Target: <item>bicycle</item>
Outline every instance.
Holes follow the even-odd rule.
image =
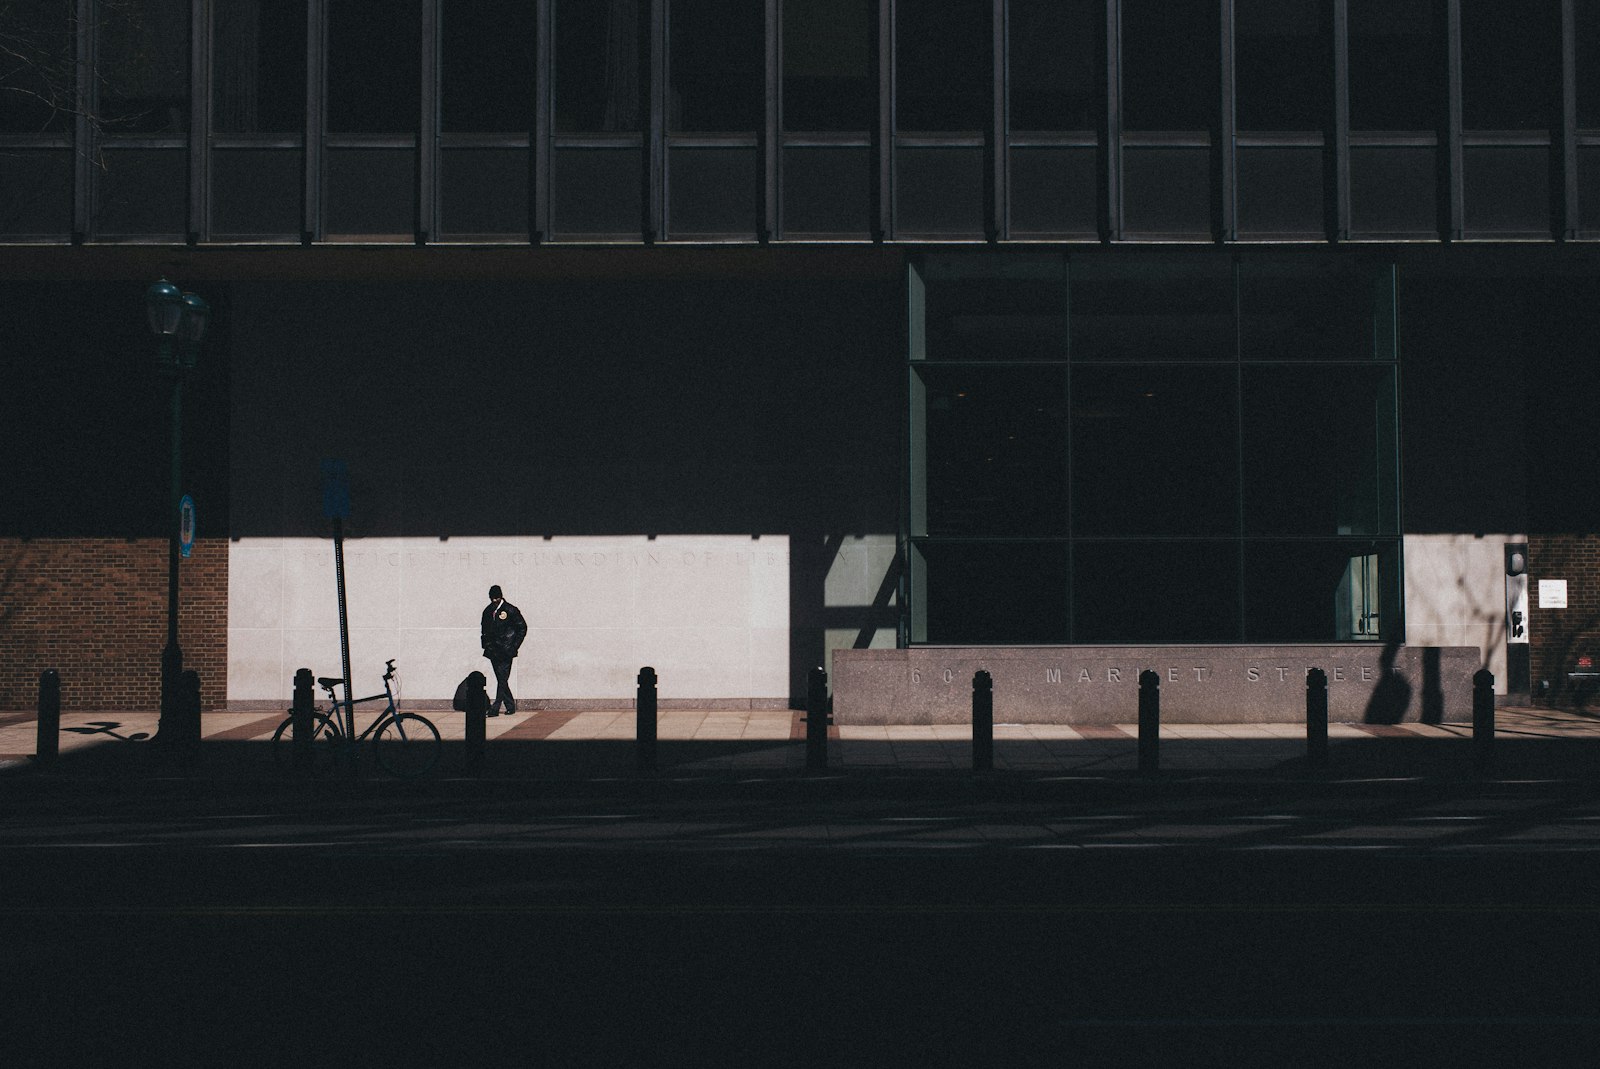
[[[316,682],[327,692],[329,713],[313,710],[311,729],[312,773],[325,772],[343,756],[354,758],[357,746],[370,738],[374,755],[379,765],[392,775],[402,778],[413,778],[427,774],[437,765],[442,749],[441,737],[435,725],[422,715],[397,711],[392,684],[396,674],[394,659],[389,659],[383,676],[384,693],[341,702],[335,689],[345,682],[339,677],[318,677]],[[352,731],[355,721],[354,705],[386,698],[386,708],[352,740],[340,722],[339,712],[342,706],[347,712]],[[275,730],[271,743],[275,760],[283,768],[293,768],[293,712]]]

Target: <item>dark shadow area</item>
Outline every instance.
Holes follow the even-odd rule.
[[[851,790],[897,792],[911,782],[923,790],[964,798],[983,783],[1008,796],[1011,789],[1068,792],[1101,781],[1145,786],[1159,796],[1166,785],[1185,784],[1202,793],[1232,783],[1329,785],[1354,780],[1481,782],[1522,778],[1580,782],[1600,775],[1600,739],[1501,729],[1489,771],[1478,770],[1469,725],[1453,725],[1453,737],[1419,736],[1397,728],[1358,739],[1332,738],[1326,768],[1309,765],[1303,739],[1161,739],[1159,781],[1140,780],[1137,737],[1031,740],[999,738],[994,741],[994,773],[974,774],[970,740],[830,740],[827,778],[848,781]],[[234,789],[292,796],[300,788],[469,798],[487,794],[525,795],[545,784],[646,784],[682,778],[736,791],[739,783],[809,782],[804,739],[658,740],[655,772],[640,772],[633,740],[490,739],[476,771],[469,770],[466,743],[447,739],[435,772],[417,779],[396,779],[377,766],[369,747],[362,746],[356,778],[319,764],[313,777],[301,778],[268,741],[204,741],[194,757],[117,731],[113,722],[74,731],[107,735],[109,742],[64,753],[46,767],[28,757],[0,770],[0,780],[15,790],[87,790],[101,783],[130,789],[143,782],[157,792],[181,784],[223,795]]]
[[[1399,643],[1391,642],[1386,644],[1380,658],[1380,679],[1371,696],[1363,719],[1365,723],[1380,724],[1397,724],[1401,722],[1410,704],[1412,687],[1394,667],[1400,647]],[[1437,652],[1424,649],[1424,663],[1428,664],[1428,655],[1432,653],[1436,668]],[[1435,671],[1435,690],[1437,690],[1437,669]]]

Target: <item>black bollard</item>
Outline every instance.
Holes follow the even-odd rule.
[[[39,686],[36,749],[35,760],[39,765],[50,765],[58,755],[60,711],[60,679],[57,669],[46,669],[40,673]]]
[[[1492,771],[1494,761],[1495,718],[1494,709],[1494,690],[1495,676],[1485,667],[1473,675],[1473,749],[1474,765],[1477,771],[1485,773]]]
[[[986,771],[993,769],[993,688],[992,677],[987,671],[978,670],[973,677],[972,690],[973,770]]]
[[[198,761],[201,753],[202,724],[201,717],[201,683],[198,672],[191,668],[180,672],[175,697],[175,707],[180,725],[181,759],[185,764],[192,764]]]
[[[1328,701],[1327,674],[1322,668],[1312,668],[1307,671],[1305,707],[1306,755],[1308,767],[1324,768],[1328,762]]]
[[[808,680],[806,728],[806,770],[824,770],[828,767],[827,746],[827,728],[831,721],[827,691],[827,676],[824,668],[816,667],[811,670]]]
[[[291,747],[295,774],[300,777],[310,777],[313,768],[314,694],[314,677],[310,668],[301,668],[295,673],[293,689],[293,703],[291,707]]]
[[[486,689],[486,678],[480,673],[474,673],[469,676],[477,684],[470,688],[466,698],[464,750],[464,768],[467,773],[475,774],[481,770],[486,748],[486,726],[487,712],[490,702]]]
[[[637,677],[636,720],[636,760],[638,771],[654,771],[657,766],[657,676],[652,666],[641,667]]]
[[[1160,677],[1155,671],[1145,670],[1140,673],[1139,681],[1138,744],[1138,769],[1141,774],[1154,774],[1159,771],[1159,691]]]

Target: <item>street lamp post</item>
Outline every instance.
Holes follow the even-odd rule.
[[[189,723],[191,711],[182,709],[178,696],[183,660],[178,634],[179,575],[182,476],[182,391],[185,373],[195,368],[209,318],[209,305],[197,295],[184,292],[164,278],[147,289],[146,306],[150,329],[159,341],[157,363],[160,372],[171,379],[171,479],[166,524],[168,531],[168,583],[167,640],[161,656],[160,717],[155,740],[170,744],[199,738],[199,723]]]

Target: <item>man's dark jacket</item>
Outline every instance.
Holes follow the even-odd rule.
[[[483,610],[481,625],[481,642],[486,656],[490,661],[514,659],[526,635],[527,626],[521,612],[508,601],[501,600],[497,605],[492,603]]]

